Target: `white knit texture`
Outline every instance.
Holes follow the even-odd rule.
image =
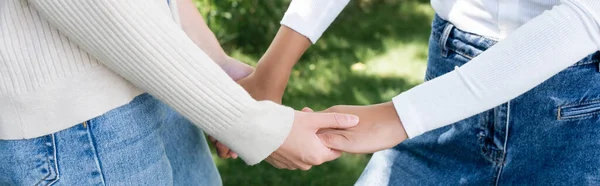
[[[0,99],[15,100],[11,97],[32,94],[42,98],[46,95],[35,94],[43,87],[53,88],[55,94],[66,93],[71,91],[82,92],[76,85],[98,87],[95,82],[114,75],[99,76],[89,79],[87,74],[106,67],[172,107],[208,133],[227,145],[249,164],[256,164],[265,158],[280,146],[286,138],[293,122],[294,110],[268,101],[257,102],[241,87],[234,82],[201,50],[193,43],[165,10],[166,2],[163,6],[143,0],[77,0],[11,0],[0,7],[3,17],[12,16],[11,23],[3,23],[3,25],[21,24],[21,27],[46,27],[51,29],[27,29],[13,30],[9,27],[1,27],[11,38],[3,37],[2,45],[9,46],[14,42],[28,42],[39,50],[28,48],[24,50],[14,49],[10,52],[1,52],[2,92]],[[0,120],[0,129],[12,128],[15,132],[23,132],[25,126],[39,126],[35,123],[23,122],[15,117],[15,123],[5,123]],[[86,92],[75,97],[79,102],[92,104],[98,101],[93,99],[103,93]],[[38,53],[49,53],[56,45],[73,48],[70,50],[61,50],[56,54],[56,58],[40,58]],[[12,103],[13,108],[34,107],[33,103]],[[129,99],[140,92],[134,92],[124,97],[122,92],[118,97],[110,99]],[[75,90],[54,90],[67,83]],[[104,89],[126,89],[122,87],[111,87],[107,84]],[[17,9],[7,8],[5,4],[22,7]],[[57,38],[62,42],[43,42]],[[68,82],[72,78],[77,78],[78,82]],[[24,19],[32,15],[37,19]],[[17,32],[32,32],[23,34]],[[27,114],[19,117],[26,118]]]

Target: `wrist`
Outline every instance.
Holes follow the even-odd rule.
[[[263,96],[270,98],[277,98],[281,99],[287,86],[287,81],[288,83],[289,76],[282,76],[274,74],[267,73],[267,74],[254,71],[253,75],[257,83],[255,86],[262,92]]]
[[[307,38],[300,34],[285,26],[281,26],[277,34],[267,50],[258,63],[256,69],[261,75],[278,80],[282,80],[286,83],[293,68],[303,54],[311,44]]]
[[[216,64],[220,66],[224,66],[230,64],[235,61],[238,61],[232,58],[224,52],[215,52],[213,53],[207,53],[207,54]]]
[[[375,106],[379,108],[380,109],[375,109],[377,110],[385,116],[383,118],[387,121],[385,122],[396,124],[402,124],[402,123],[398,115],[392,102],[387,102],[375,105]]]
[[[286,87],[290,77],[292,69],[292,67],[285,67],[273,65],[262,65],[259,63],[256,68],[253,74],[262,85],[265,85],[262,88],[273,91],[279,91],[283,92]]]
[[[391,131],[392,130],[393,130],[398,134],[394,140],[397,144],[403,141],[408,138],[408,136],[405,130],[400,117],[399,117],[393,104],[393,102],[388,102],[377,105],[376,106],[380,107],[380,109],[376,109],[381,115],[382,122],[387,123]]]

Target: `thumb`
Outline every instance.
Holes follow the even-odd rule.
[[[347,114],[333,113],[314,113],[316,117],[313,118],[313,122],[316,124],[318,129],[323,128],[339,128],[337,129],[349,128],[353,127],[357,125],[359,121],[359,117],[354,115]]]
[[[332,161],[338,158],[342,155],[342,152],[337,150],[332,149],[331,148],[329,152],[325,157],[324,162],[327,162]]]
[[[330,133],[323,133],[321,134],[317,134],[317,135],[320,139],[322,144],[329,148],[333,150],[338,150],[345,151],[346,147],[350,146],[348,145],[349,141],[348,142],[347,138],[340,134]]]

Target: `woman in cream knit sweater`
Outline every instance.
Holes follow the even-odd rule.
[[[219,66],[224,67],[233,78],[244,77],[250,69],[225,55],[197,12],[190,0],[173,1],[119,0],[5,0],[0,2],[0,185],[42,185],[141,184],[145,185],[220,184],[202,135],[194,126],[199,127],[235,151],[246,163],[253,165],[265,159],[278,168],[303,169],[340,157],[340,152],[324,147],[314,133],[320,128],[329,127],[341,128],[354,126],[359,118],[350,115],[305,113],[268,101],[256,101],[240,86],[235,83]]]

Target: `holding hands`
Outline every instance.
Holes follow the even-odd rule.
[[[328,128],[330,129],[322,129],[318,131],[318,135],[324,145],[330,148],[350,153],[361,154],[372,153],[393,147],[407,139],[407,135],[392,103],[389,102],[381,104],[364,106],[351,106],[341,105],[331,107],[321,112],[340,113],[344,113],[353,114],[361,118],[358,125],[352,128],[338,129]],[[304,109],[304,111],[313,111],[309,109]]]
[[[359,123],[359,118],[353,115],[334,113],[325,113],[303,112],[296,111],[293,126],[288,136],[282,145],[265,160],[275,167],[293,170],[297,169],[306,170],[310,169],[312,166],[317,165],[336,159],[341,156],[341,152],[333,149],[323,144],[317,133],[319,131],[328,131],[330,128],[332,133],[337,132],[332,129],[349,129],[355,126]],[[211,140],[215,143],[219,156],[223,158],[237,158],[237,155],[224,145],[215,140],[211,136]]]
[[[338,105],[317,113],[308,108],[303,109],[303,112],[296,112],[294,124],[288,137],[282,146],[265,160],[277,168],[309,170],[313,165],[319,165],[325,162],[333,160],[341,156],[341,151],[358,154],[371,153],[393,147],[408,138],[391,102],[381,104],[365,106],[356,106]],[[275,88],[266,85],[274,85],[267,80],[263,74],[254,72],[250,75],[238,81],[256,100],[270,100],[280,103],[284,88],[279,87]],[[221,158],[238,157],[235,153],[225,146],[216,142],[217,150]],[[341,113],[354,114],[352,115],[338,114]]]
[[[393,147],[408,138],[391,102],[382,104],[367,106],[335,106],[320,112],[313,112],[309,109],[304,109],[303,112],[296,111],[293,126],[287,138],[281,146],[265,160],[277,168],[308,170],[313,166],[339,158],[342,151],[353,153],[370,153]],[[280,104],[293,66],[311,43],[305,38],[283,25],[273,42],[258,64],[255,71],[225,69],[231,77],[235,80],[256,100],[270,100]],[[236,154],[227,147],[215,140],[210,139],[215,143],[219,156],[223,158],[237,158]],[[231,72],[243,71],[247,73],[232,73]],[[241,66],[237,68],[246,68]]]
[[[357,125],[359,121],[358,117],[353,115],[334,113],[324,113],[304,112],[296,111],[293,126],[287,138],[282,145],[265,160],[275,167],[293,170],[297,169],[306,170],[310,169],[312,166],[336,159],[341,156],[341,152],[330,148],[323,144],[316,133],[325,129],[344,129],[353,127]],[[254,72],[250,73],[242,73],[247,71],[245,66],[237,64],[234,69],[225,69],[228,74],[250,93],[252,97],[258,100],[269,100],[280,103],[287,80],[281,84],[270,81],[266,74]],[[209,138],[216,146],[218,155],[222,158],[237,158],[238,155],[227,147],[210,136]],[[284,85],[278,87],[273,85]]]
[[[304,170],[308,170],[314,165],[319,165],[325,162],[336,159],[341,156],[341,152],[336,150],[331,149],[322,144],[316,133],[320,130],[327,128],[337,128],[344,129],[354,127],[359,121],[358,117],[352,115],[333,113],[316,113],[300,112],[296,111],[295,120],[289,135],[283,144],[265,160],[277,168],[284,168],[292,170],[299,169]]]

